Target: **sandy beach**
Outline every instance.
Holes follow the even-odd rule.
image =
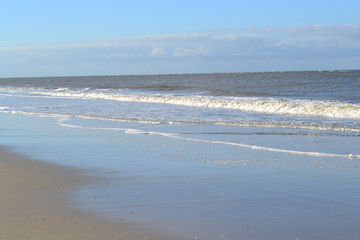
[[[93,177],[85,176],[81,171],[38,161],[24,157],[2,148],[0,150],[0,189],[1,193],[0,202],[0,239],[39,240],[47,240],[51,239],[55,240],[106,239],[127,239],[131,240],[154,239],[177,239],[171,236],[171,238],[150,233],[141,229],[141,227],[119,221],[115,222],[104,220],[94,214],[82,212],[71,207],[69,200],[69,193],[72,189],[85,188],[90,184],[100,180]]]

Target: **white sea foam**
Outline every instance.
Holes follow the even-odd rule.
[[[346,102],[334,101],[302,100],[297,99],[273,98],[238,97],[224,97],[202,96],[169,95],[163,94],[132,94],[115,92],[85,91],[55,90],[57,91],[37,91],[36,94],[43,94],[60,97],[88,99],[103,99],[119,101],[136,102],[153,103],[170,104],[187,106],[213,108],[247,111],[275,114],[297,115],[306,116],[314,116],[335,118],[344,119],[360,119],[360,104],[355,104]]]
[[[136,93],[127,90],[85,89],[77,90],[65,88],[52,89],[32,88],[0,88],[0,93],[6,97],[0,111],[9,111],[46,114],[60,114],[91,118],[121,121],[130,121],[151,123],[180,124],[203,124],[286,128],[300,128],[345,131],[360,131],[358,120],[360,119],[360,104],[337,101],[303,100],[296,99],[248,97],[225,97],[164,94]],[[50,99],[44,102],[43,99]]]

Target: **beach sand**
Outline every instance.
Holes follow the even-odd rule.
[[[75,189],[83,188],[101,179],[87,176],[81,171],[25,158],[25,157],[13,153],[4,148],[0,148],[0,189],[1,193],[0,202],[0,239],[48,240],[53,239],[79,240],[84,239],[88,240],[95,239],[126,239],[130,240],[151,239],[177,239],[174,237],[166,237],[159,234],[154,235],[133,224],[122,222],[113,222],[105,220],[94,214],[82,212],[71,207],[69,200],[69,193]]]

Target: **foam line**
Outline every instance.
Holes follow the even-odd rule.
[[[88,119],[95,119],[115,121],[128,122],[146,123],[153,124],[201,124],[233,126],[248,127],[273,128],[287,128],[308,129],[327,130],[342,131],[346,131],[359,132],[360,128],[356,127],[344,127],[313,125],[290,124],[276,123],[270,123],[244,122],[240,123],[236,122],[208,122],[204,121],[200,122],[182,121],[151,120],[138,119],[134,118],[125,118],[103,117],[77,114],[65,113],[38,112],[24,111],[16,110],[19,109],[31,109],[32,107],[5,107],[0,107],[0,112],[3,112],[17,114],[31,115],[43,117],[61,116],[78,117]],[[34,107],[32,109],[40,109],[45,107]],[[353,137],[359,137],[359,135],[354,134]],[[347,134],[343,136],[348,136]]]
[[[360,155],[347,154],[335,154],[329,153],[311,152],[299,151],[282,149],[265,147],[261,146],[251,145],[238,143],[222,141],[214,141],[206,140],[191,138],[187,138],[176,136],[168,136],[170,137],[179,139],[184,140],[201,142],[217,144],[231,145],[243,148],[247,148],[255,150],[259,150],[275,152],[288,153],[288,154],[303,155],[319,157],[336,157],[353,159],[354,158],[360,158]]]
[[[253,145],[238,143],[222,141],[216,141],[208,140],[193,138],[182,137],[176,134],[159,132],[149,131],[142,131],[137,129],[123,128],[113,128],[93,127],[89,127],[81,126],[70,124],[64,123],[70,119],[68,118],[62,118],[58,120],[60,125],[65,127],[86,129],[97,130],[103,130],[122,131],[127,134],[143,134],[156,135],[182,140],[200,142],[207,143],[228,145],[255,150],[260,150],[265,151],[285,153],[289,154],[310,156],[319,157],[333,157],[354,159],[356,158],[360,159],[360,155],[352,154],[337,154],[329,153],[311,152],[291,150],[274,148]]]

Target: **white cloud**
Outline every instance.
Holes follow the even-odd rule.
[[[151,49],[150,55],[154,57],[158,56],[162,56],[166,55],[166,50],[164,48],[157,46],[152,46],[152,51]]]
[[[360,64],[360,24],[348,25],[329,26],[321,25],[281,28],[251,29],[235,32],[214,32],[168,35],[150,35],[135,37],[106,39],[87,43],[66,45],[11,47],[0,47],[0,69],[6,69],[5,74],[12,75],[20,74],[26,76],[30,74],[39,75],[60,75],[114,74],[145,73],[197,72],[228,71],[257,71],[280,70],[300,70],[306,67],[319,68],[360,68],[355,62],[349,59],[357,59]],[[306,63],[312,62],[311,67]]]

